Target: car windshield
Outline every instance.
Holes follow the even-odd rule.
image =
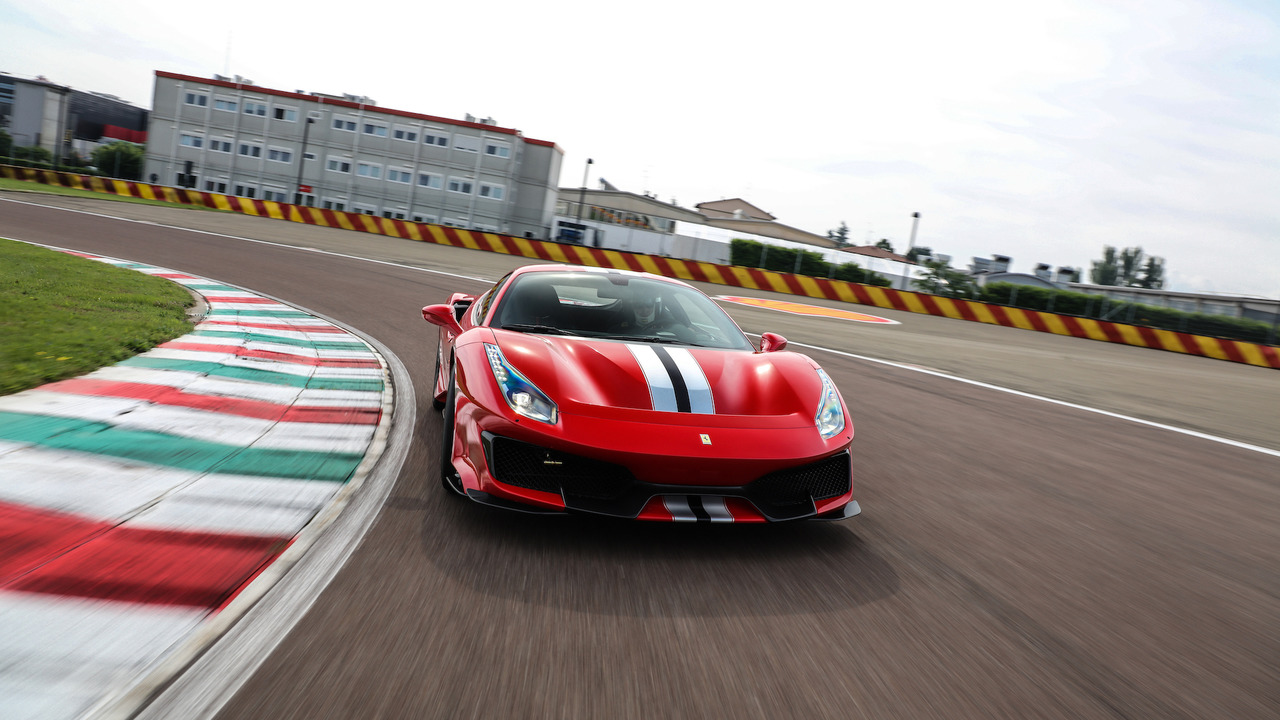
[[[516,276],[497,302],[491,326],[521,332],[592,337],[645,342],[676,343],[715,348],[752,349],[751,343],[722,309],[704,294],[693,288],[635,274],[567,271],[563,272],[531,272]]]

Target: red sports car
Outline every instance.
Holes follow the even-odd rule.
[[[716,302],[686,283],[649,274],[564,265],[535,265],[515,269],[478,298],[455,293],[446,304],[423,307],[424,319],[440,327],[433,400],[444,412],[441,470],[444,487],[479,502],[525,512],[562,513],[573,511],[653,521],[751,522],[848,518],[861,512],[852,497],[850,448],[854,430],[841,396],[827,374],[808,356],[784,351],[786,339],[765,332],[758,350]]]

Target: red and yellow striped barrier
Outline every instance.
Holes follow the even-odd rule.
[[[648,272],[685,280],[853,303],[877,307],[1202,356],[1280,370],[1280,347],[1042,312],[787,273],[571,245],[337,211],[126,181],[0,165],[0,177],[238,212],[246,214],[537,259],[545,261]]]

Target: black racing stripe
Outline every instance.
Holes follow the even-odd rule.
[[[688,388],[678,367],[665,348],[661,346],[655,346],[654,350],[665,368],[672,382],[677,405],[677,412],[691,413],[691,402]]]
[[[687,497],[689,505],[698,522],[711,522],[711,518],[710,514],[706,512],[702,502],[701,496],[692,495]]]

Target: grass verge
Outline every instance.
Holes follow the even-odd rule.
[[[0,238],[0,394],[10,393],[86,373],[132,356],[188,332],[192,326],[184,311],[195,303],[188,291],[168,280],[47,249]]]
[[[179,207],[216,212],[229,212],[224,210],[197,205],[192,205],[140,198],[66,187],[38,182],[5,178],[0,178],[0,190],[21,191],[105,200],[157,206]]]

